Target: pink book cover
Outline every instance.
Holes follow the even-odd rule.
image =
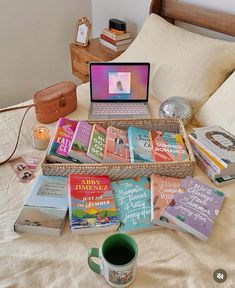
[[[87,156],[87,152],[89,144],[91,134],[92,130],[92,125],[84,121],[79,121],[76,128],[69,150],[68,154],[69,156],[82,162],[83,163],[96,163],[96,161]]]
[[[174,196],[177,192],[181,191],[182,181],[182,179],[154,174],[152,174],[151,177],[151,209],[152,207],[151,215],[151,219],[152,223],[165,227],[182,231],[182,228],[178,227],[174,222],[170,221],[167,217],[163,216],[164,211],[165,209],[170,203]]]
[[[68,162],[72,160],[73,159],[69,159],[68,155],[68,151],[77,125],[77,121],[68,119],[64,117],[63,117],[58,120],[57,125],[55,129],[54,135],[50,144],[47,155],[47,159],[52,162],[56,161],[61,162]]]
[[[103,162],[113,162],[130,163],[130,156],[128,140],[127,135],[127,131],[110,126],[107,128],[106,141],[104,154],[104,158]]]
[[[57,147],[56,153],[62,156],[67,157],[68,155],[68,151],[71,144],[72,139],[77,125],[77,121],[70,120],[70,119],[63,118],[60,120],[60,124],[58,127],[58,134],[57,141],[59,144],[58,149]]]
[[[181,135],[176,133],[157,131],[152,130],[151,132],[150,130],[150,143],[151,141],[153,160],[156,162],[166,162],[181,161],[188,160],[188,155]]]

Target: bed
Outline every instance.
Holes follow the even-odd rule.
[[[29,192],[32,184],[21,183],[8,163],[0,166],[0,189],[1,193],[0,228],[0,287],[33,287],[37,288],[54,287],[109,287],[102,277],[89,270],[87,263],[87,255],[89,247],[100,247],[103,241],[111,233],[104,233],[80,236],[70,234],[67,220],[62,237],[38,236],[34,235],[18,234],[13,230],[13,225],[26,196]],[[192,288],[205,287],[235,287],[235,218],[233,214],[235,210],[235,183],[221,188],[226,195],[224,204],[208,241],[204,242],[189,234],[166,229],[142,233],[138,233],[133,236],[137,242],[139,247],[138,263],[136,279],[131,287],[159,287],[163,288],[188,287]],[[166,25],[165,21],[158,18],[164,18],[170,23],[179,20],[218,31],[235,37],[235,16],[185,4],[172,0],[152,1],[150,8],[150,23],[144,24],[145,30],[157,19],[161,25]],[[210,87],[203,99],[193,102],[195,116],[188,129],[195,125],[213,123],[222,125],[234,132],[235,123],[233,110],[234,97],[228,96],[228,92],[235,81],[229,80],[235,67],[235,61],[231,63],[231,54],[227,64],[223,64],[223,77],[216,76],[216,87]],[[152,87],[155,83],[154,79],[156,70],[161,80],[156,90],[151,88],[150,104],[154,117],[158,117],[158,108],[162,100],[169,95],[167,90],[165,96],[162,82],[165,62],[161,69],[156,68],[156,63],[151,58],[154,52],[151,45],[149,53],[136,51],[137,47],[143,40],[146,30],[142,31],[138,37],[123,55],[119,57],[116,61],[135,60],[141,60],[152,61]],[[15,135],[22,111],[15,111],[0,114],[0,133],[5,136],[1,138],[1,158],[10,153],[13,144],[15,140]],[[15,157],[20,156],[24,158],[33,153],[42,159],[45,152],[34,150],[31,146],[31,128],[38,124],[32,109],[25,119],[18,149]],[[86,119],[88,115],[89,101],[89,84],[84,84],[77,87],[78,109],[68,116],[72,119]],[[219,268],[225,269],[228,276],[226,281],[220,285],[214,281],[213,276],[214,271]],[[197,166],[194,177],[206,184],[213,186],[211,182]],[[231,102],[225,107],[214,100],[220,97],[224,92]],[[213,117],[213,109],[223,109],[224,113]],[[52,133],[55,123],[54,123],[47,125]],[[41,174],[40,165],[35,172],[36,176]],[[188,95],[189,90],[182,90],[182,95]],[[177,85],[171,89],[180,89]],[[208,82],[213,81],[210,76]],[[226,49],[223,43],[223,51]],[[189,97],[195,97],[194,93]],[[177,46],[173,47],[177,51]]]

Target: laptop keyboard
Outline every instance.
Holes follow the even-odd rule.
[[[92,112],[94,114],[102,115],[103,114],[130,114],[128,115],[137,114],[148,114],[148,112],[147,105],[146,105],[143,103],[97,103],[93,103]]]

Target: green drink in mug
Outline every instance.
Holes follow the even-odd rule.
[[[103,275],[105,279],[111,286],[116,287],[127,287],[134,281],[136,269],[136,260],[138,252],[137,242],[130,236],[126,234],[122,233],[118,233],[110,236],[105,240],[101,248],[91,248],[88,254],[88,264],[91,270],[98,274]],[[101,266],[92,261],[91,257],[96,257],[102,260]]]

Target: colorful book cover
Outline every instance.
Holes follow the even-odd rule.
[[[170,203],[174,196],[177,192],[181,191],[181,187],[182,179],[154,174],[152,174],[151,177],[151,220],[154,224],[169,228],[171,229],[182,230],[182,228],[178,226],[173,222],[163,215],[165,209]]]
[[[112,231],[117,229],[119,225],[119,221],[116,207],[111,186],[109,177],[107,176],[84,175],[74,174],[70,174],[68,177],[68,185],[69,207],[69,212],[70,224],[71,232],[76,232],[81,234],[86,233],[95,233],[107,231]]]
[[[149,131],[141,128],[133,127],[130,126],[128,129],[128,137],[130,153],[131,163],[146,162],[152,162],[152,155],[150,141],[149,135]]]
[[[97,124],[94,124],[93,127],[91,134],[91,135],[88,148],[87,155],[98,162],[103,162],[105,144],[106,140],[106,129]]]
[[[207,160],[208,159],[204,159],[197,151],[193,149],[193,152],[198,165],[199,165],[200,169],[201,167],[202,169],[212,181],[213,180],[217,177],[220,177],[220,175],[215,172],[210,165]]]
[[[224,193],[218,190],[212,188],[189,176],[182,182],[182,186],[186,191],[183,193],[176,193],[173,199],[170,203],[168,207],[166,207],[163,215],[174,222],[177,225],[199,238],[203,240],[207,240],[210,233],[215,222],[215,219],[218,214],[224,199]]]
[[[87,154],[90,138],[92,130],[92,125],[88,123],[83,121],[79,121],[76,128],[70,147],[68,153],[69,156],[73,158],[78,160],[83,163],[95,163],[97,162],[87,156]]]
[[[150,130],[150,142],[152,147],[152,151],[153,159],[156,162],[164,162],[181,161],[188,160],[188,155],[181,135],[179,134],[168,132],[160,131],[156,131],[152,130],[151,132]]]
[[[48,235],[61,235],[65,222],[68,207],[67,184],[67,178],[58,176],[49,176],[41,175],[36,178],[31,190],[14,225],[15,231],[20,232],[39,234]]]
[[[220,163],[226,167],[231,167],[235,170],[235,136],[231,134],[224,129],[219,126],[206,126],[208,127],[196,128],[194,130],[190,135],[192,139],[193,137],[195,142],[211,154],[211,156],[216,158]]]
[[[138,177],[140,178],[129,179],[125,179],[111,182],[112,188],[113,188],[115,201],[117,208],[120,221],[120,225],[119,232],[131,232],[135,231],[137,232],[146,229],[153,229],[157,226],[151,223],[151,205],[150,184],[147,177]]]
[[[220,170],[218,166],[210,159],[212,158],[207,157],[207,155],[202,152],[198,147],[198,146],[194,144],[195,143],[191,141],[190,143],[193,151],[194,155],[198,161],[200,163],[207,169],[211,176],[216,177],[221,175],[223,174],[219,172],[225,171],[224,170]]]
[[[223,173],[226,167],[223,165],[214,157],[206,150],[199,145],[197,140],[194,138],[192,132],[189,136],[190,143],[193,148],[195,147],[203,156],[205,158],[209,161],[210,161],[211,165],[216,172],[219,173]]]
[[[193,149],[196,147],[193,145],[192,144],[193,152],[197,161],[197,163],[201,168],[207,175],[210,180],[216,185],[220,187],[226,185],[231,184],[235,182],[235,175],[225,175],[217,174],[212,168],[210,164],[210,162],[206,161],[209,159],[203,157],[199,151],[201,150],[197,150]]]
[[[109,162],[113,163],[117,162],[126,163],[130,163],[130,156],[129,145],[127,135],[127,131],[110,126],[107,128],[106,139],[106,140],[104,152],[104,157],[103,162]]]
[[[73,136],[77,125],[77,121],[68,119],[63,117],[58,120],[57,125],[54,132],[54,135],[50,143],[49,148],[47,152],[47,160],[51,162],[68,163],[72,161],[79,162],[72,158],[68,156],[69,147],[70,147]]]

